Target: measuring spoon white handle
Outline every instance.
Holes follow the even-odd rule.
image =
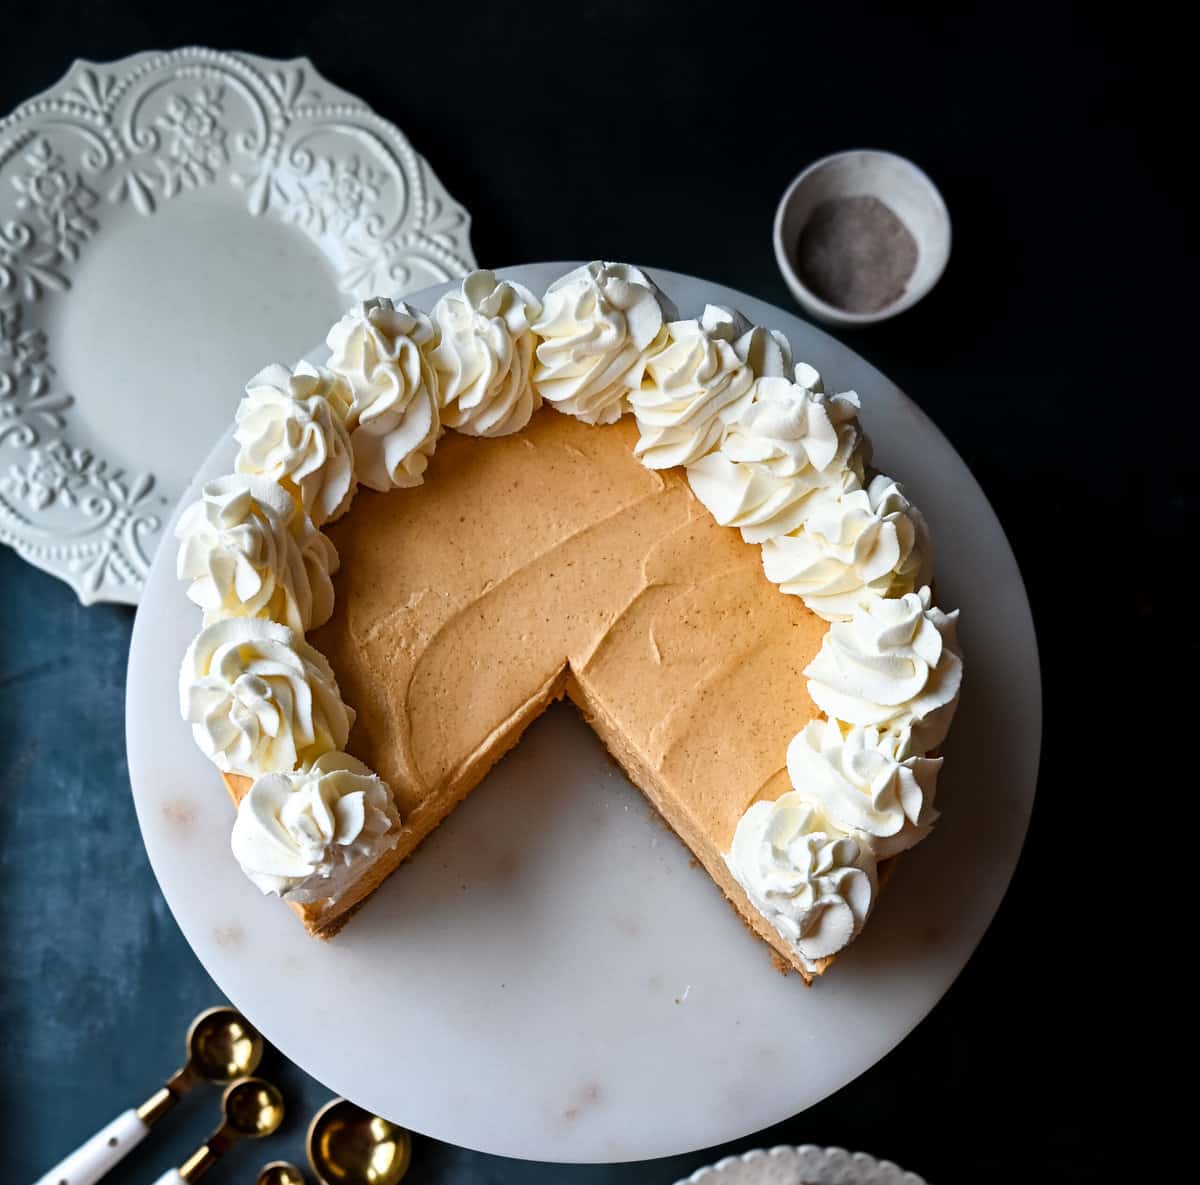
[[[139,1117],[135,1109],[129,1109],[111,1122],[38,1180],[34,1185],[94,1185],[149,1133],[149,1128]]]
[[[169,1169],[153,1184],[156,1185],[187,1185],[177,1169]]]

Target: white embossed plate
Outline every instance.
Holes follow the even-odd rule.
[[[286,61],[191,48],[133,56],[105,66],[78,61],[59,84],[0,121],[0,538],[35,564],[69,582],[83,601],[137,601],[171,507],[232,415],[245,381],[267,361],[295,362],[356,295],[397,294],[460,276],[473,267],[468,218],[397,128],[321,77],[307,59]]]
[[[988,925],[1012,875],[1032,807],[1040,745],[1041,688],[1035,635],[1023,584],[1002,527],[964,463],[930,420],[884,376],[839,342],[790,313],[706,280],[650,269],[684,316],[698,315],[707,301],[739,307],[756,323],[780,328],[833,389],[856,389],[881,468],[902,478],[929,520],[937,545],[939,603],[960,608],[967,677],[938,788],[942,817],[932,836],[901,860],[865,932],[813,988],[779,972],[684,847],[668,833],[570,706],[556,704],[332,942],[312,941],[279,900],[263,897],[241,872],[228,849],[232,814],[221,780],[178,715],[177,677],[181,656],[200,625],[165,547],[153,566],[130,646],[126,714],[129,772],[143,839],[164,897],[193,949],[222,990],[286,1056],[338,1093],[427,1135],[488,1152],[537,1160],[618,1161],[664,1156],[740,1138],[811,1106],[867,1069],[905,1037],[954,980]],[[550,263],[501,270],[539,293],[572,264]],[[197,476],[198,481],[229,471],[236,449],[228,430]],[[429,310],[444,287],[410,297]]]
[[[731,1156],[698,1170],[675,1185],[927,1185],[922,1178],[887,1161],[880,1161],[864,1153],[852,1153],[836,1147],[822,1148],[812,1145],[797,1146],[776,1146],[769,1149],[756,1149],[738,1156]]]

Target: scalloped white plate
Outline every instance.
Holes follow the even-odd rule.
[[[308,59],[277,61],[247,54],[190,48],[143,53],[107,65],[77,62],[59,83],[0,122],[0,540],[72,586],[83,601],[137,602],[169,511],[231,416],[245,381],[267,361],[293,362],[313,345],[352,297],[405,292],[459,276],[473,268],[468,217],[397,128],[321,77]]]
[[[1011,549],[981,490],[944,436],[893,383],[839,342],[790,313],[706,280],[650,269],[685,317],[697,315],[707,301],[740,307],[754,322],[780,328],[834,390],[856,389],[881,468],[900,477],[928,517],[937,544],[939,601],[961,608],[967,679],[938,788],[942,817],[933,835],[901,861],[865,932],[814,988],[774,970],[767,947],[749,934],[708,877],[668,832],[570,707],[555,706],[333,941],[313,941],[279,901],[261,896],[228,851],[232,813],[219,778],[177,713],[179,660],[200,624],[165,547],[154,563],[131,643],[126,711],[129,770],[142,836],[164,897],[197,956],[223,991],[283,1053],[337,1093],[416,1130],[462,1146],[539,1161],[638,1161],[722,1143],[767,1127],[815,1103],[860,1074],[897,1044],[940,998],[970,956],[1001,900],[1021,848],[1034,796],[1041,729],[1040,673],[1030,610]],[[501,270],[539,293],[572,264],[547,263]],[[228,429],[196,477],[198,483],[230,470],[236,449]],[[409,296],[428,310],[444,287]]]
[[[924,1179],[887,1161],[879,1161],[864,1153],[852,1153],[836,1147],[822,1148],[812,1145],[780,1146],[749,1151],[739,1156],[731,1156],[698,1170],[675,1185],[926,1185]]]

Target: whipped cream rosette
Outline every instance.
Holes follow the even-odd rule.
[[[648,468],[657,469],[693,464],[719,442],[727,425],[749,401],[755,378],[750,366],[739,357],[733,345],[746,322],[739,315],[723,307],[708,305],[699,320],[673,322],[668,326],[669,344],[647,361],[643,382],[629,398],[641,434],[634,451]]]
[[[797,529],[810,514],[809,495],[819,488],[842,482],[849,472],[861,481],[868,450],[857,421],[858,397],[852,392],[827,397],[820,389],[819,374],[803,363],[795,368],[794,379],[766,376],[755,381],[751,399],[726,426],[719,447],[688,466],[688,480],[694,493],[720,524],[738,527],[747,542],[760,543]]]
[[[358,481],[378,491],[419,485],[440,431],[437,380],[425,351],[435,336],[430,317],[408,305],[377,297],[354,306],[330,331],[325,341],[330,351],[327,367],[345,380],[352,396],[346,418]]]
[[[813,803],[793,791],[773,801],[756,801],[740,818],[726,864],[754,906],[810,965],[843,949],[861,930],[873,906],[876,893],[876,862],[870,846],[832,826]]]
[[[937,776],[942,760],[909,753],[910,739],[907,733],[889,732],[870,727],[850,729],[845,735],[836,720],[812,721],[792,740],[787,753],[787,767],[793,788],[805,798],[818,804],[825,815],[844,833],[864,832],[878,860],[901,853],[925,837],[938,817],[934,805]]]
[[[350,391],[344,381],[330,371],[301,361],[292,372],[277,363],[264,368],[246,385],[246,393],[237,410],[235,439],[239,446],[235,467],[237,473],[267,478],[298,489],[303,507],[317,527],[338,517],[348,508],[355,489],[354,464],[345,420],[350,404]]]
[[[272,480],[235,474],[207,483],[200,498],[182,513],[174,532],[180,543],[177,561],[177,577],[190,581],[187,596],[203,609],[205,626],[226,617],[267,617],[302,633],[327,621],[334,607],[331,574],[337,571],[338,556],[331,542],[316,528],[284,487]]]
[[[893,479],[877,474],[865,485],[853,465],[841,471],[839,482],[813,492],[799,526],[787,533],[769,537],[763,543],[763,563],[767,577],[786,593],[801,596],[807,606],[827,621],[847,620],[860,605],[881,598],[900,597],[930,582],[932,567],[932,548],[924,518]]]
[[[437,338],[428,355],[437,378],[441,423],[446,427],[474,436],[497,436],[513,433],[524,427],[543,400],[531,382],[536,338],[531,327],[541,314],[542,304],[524,286],[508,281],[498,281],[492,272],[481,270],[467,275],[459,289],[449,292],[436,303],[431,315]]]
[[[542,399],[590,424],[613,424],[628,410],[628,394],[640,386],[646,362],[667,346],[667,322],[675,317],[675,310],[643,271],[626,264],[595,261],[572,271],[550,285],[544,297],[542,315],[531,328],[541,340],[536,349],[535,386]]]
[[[762,377],[755,384],[752,398],[730,424],[721,444],[721,452],[736,463],[758,465],[773,476],[782,478],[838,472],[850,465],[863,438],[857,418],[861,404],[856,392],[846,392],[830,396],[823,392],[819,374],[805,363],[795,367],[793,377]]]
[[[300,903],[336,895],[353,881],[355,871],[396,843],[400,820],[388,786],[356,758],[337,751],[319,756],[311,766],[296,772],[265,773],[256,779],[239,804],[231,839],[232,851],[249,878],[265,893],[281,894]]]
[[[206,627],[188,648],[181,667],[179,686],[181,714],[191,725],[197,745],[222,771],[253,777],[266,772],[290,772],[327,752],[344,748],[356,713],[343,703],[333,672],[325,658],[292,630],[275,622],[250,618],[229,618]]]
[[[817,655],[805,670],[810,697],[828,716],[851,725],[876,727],[907,735],[910,750],[924,753],[935,749],[944,741],[957,707],[962,677],[962,663],[956,640],[957,611],[948,614],[933,606],[929,586],[897,598],[877,598],[860,605],[850,620],[832,624]]]

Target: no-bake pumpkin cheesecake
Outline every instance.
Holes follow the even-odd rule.
[[[564,276],[540,299],[520,286],[478,271],[427,314],[383,299],[357,306],[331,331],[325,366],[269,367],[252,380],[238,413],[238,472],[209,486],[179,520],[179,571],[206,617],[181,669],[181,710],[237,802],[232,850],[258,887],[286,898],[313,934],[328,937],[455,807],[553,699],[569,696],[613,755],[702,864],[748,925],[808,980],[861,930],[877,895],[880,869],[932,827],[938,757],[962,678],[953,620],[930,602],[931,552],[924,521],[892,479],[873,473],[854,394],[826,395],[813,368],[793,365],[787,340],[720,307],[683,321],[642,271],[597,262]]]

